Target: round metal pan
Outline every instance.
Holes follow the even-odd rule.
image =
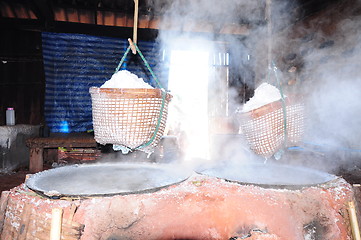
[[[52,169],[37,173],[28,178],[25,183],[27,187],[41,194],[52,198],[71,197],[107,196],[121,194],[131,194],[149,192],[184,181],[191,175],[191,171],[180,166],[171,164],[134,163],[103,163],[101,164],[93,164],[71,165]]]
[[[300,189],[306,187],[315,186],[335,180],[339,178],[334,175],[313,169],[302,167],[277,164],[268,164],[258,163],[244,164],[234,163],[213,164],[207,167],[204,166],[196,170],[197,173],[213,177],[220,178],[230,181],[245,184],[250,184],[269,188],[296,189]]]

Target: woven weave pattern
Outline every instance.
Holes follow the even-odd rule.
[[[167,93],[164,103],[163,111],[161,111],[162,103],[162,91],[159,89],[117,89],[97,88],[93,87],[89,90],[91,95],[92,101],[93,127],[96,141],[101,144],[111,144],[124,146],[133,149],[140,147],[139,150],[149,153],[154,151],[154,148],[158,143],[163,135],[166,124],[168,108],[168,104],[171,99],[171,95]],[[142,147],[141,146],[149,142],[152,141],[149,145]],[[159,129],[156,129],[159,121]],[[155,139],[152,139],[156,131]]]
[[[247,113],[242,114],[241,119],[241,128],[246,138],[251,149],[257,154],[266,157],[270,157],[285,145],[285,132],[284,119],[286,119],[287,138],[286,146],[293,146],[302,140],[302,138],[304,131],[304,105],[301,103],[291,103],[290,101],[286,101],[286,118],[284,116],[282,104],[280,101],[278,102],[271,103]]]

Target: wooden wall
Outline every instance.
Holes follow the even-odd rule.
[[[9,28],[1,28],[0,31],[1,36],[0,41],[0,125],[4,125],[6,120],[5,116],[6,108],[11,107],[15,108],[16,120],[16,124],[30,124],[35,125],[44,123],[44,116],[43,112],[44,96],[45,80],[43,67],[41,43],[41,32],[20,30]]]

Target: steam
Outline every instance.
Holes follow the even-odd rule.
[[[165,49],[199,51],[207,51],[212,55],[232,53],[232,60],[236,66],[235,72],[243,72],[238,83],[223,83],[227,87],[233,85],[235,89],[228,89],[227,96],[226,110],[221,115],[220,122],[214,122],[210,124],[223,127],[227,125],[234,129],[221,129],[220,134],[209,135],[212,154],[216,158],[238,159],[244,162],[256,157],[249,151],[244,139],[239,139],[231,134],[227,137],[221,136],[231,132],[237,136],[238,123],[232,119],[236,109],[240,107],[239,94],[246,95],[237,89],[246,85],[254,88],[254,80],[255,72],[263,74],[262,80],[266,74],[270,48],[272,38],[269,27],[265,23],[266,17],[266,1],[262,0],[252,1],[242,0],[244,1],[228,0],[224,1],[210,0],[191,1],[177,0],[171,2],[170,6],[159,1],[151,2],[156,7],[162,7],[158,10],[165,16],[160,25],[159,41]],[[188,145],[182,146],[186,152],[191,146],[199,148],[209,147],[205,140],[201,142],[194,137],[202,133],[190,130],[184,123],[184,118],[181,123],[181,127],[187,137]],[[283,19],[274,24],[276,29],[284,28],[288,21],[288,14],[285,14],[285,3],[272,6],[272,11]],[[221,104],[218,97],[224,93],[223,89],[210,81],[214,86],[209,85],[209,103]],[[199,129],[208,123],[196,121],[199,117],[191,114],[189,110],[195,107],[196,101],[192,106],[177,106],[182,109],[181,113],[193,119],[193,123]],[[227,75],[220,70],[212,73],[215,82],[220,82]],[[241,35],[235,29],[241,30],[239,26],[243,26],[243,31]],[[221,64],[227,65],[228,58]],[[171,108],[169,118],[172,119]],[[176,89],[170,89],[171,93]],[[208,106],[209,110],[214,106]],[[215,112],[215,118],[219,117]],[[191,69],[184,69],[185,72]],[[177,96],[173,99],[178,100]]]
[[[254,88],[266,81],[271,83],[277,79],[273,76],[268,80],[269,64],[273,60],[278,69],[280,79],[286,93],[303,95],[306,103],[307,119],[305,141],[325,146],[327,154],[321,153],[322,159],[313,159],[315,164],[337,168],[346,161],[352,162],[354,157],[358,157],[360,147],[361,125],[361,119],[358,115],[360,108],[359,104],[361,97],[361,81],[359,71],[361,41],[360,36],[361,22],[357,12],[358,7],[342,9],[337,5],[326,14],[324,18],[316,18],[306,22],[307,28],[297,22],[299,15],[291,9],[298,9],[294,5],[297,1],[272,1],[271,15],[267,15],[266,1],[244,1],[229,0],[225,1],[209,0],[192,1],[184,0],[176,0],[169,3],[154,0],[149,3],[165,16],[160,26],[159,40],[166,49],[189,49],[207,51],[211,53],[232,51],[232,61],[237,63],[238,71],[242,72],[240,82]],[[228,139],[222,139],[218,141],[215,155],[220,156],[227,151],[224,157],[238,159],[250,159],[255,156],[248,152],[244,140],[236,142],[230,135]],[[236,83],[235,88],[229,90],[229,102],[231,111],[239,107],[239,94]],[[244,31],[243,35],[224,34],[228,26],[241,25],[247,26],[248,31]],[[212,96],[220,94],[219,89],[213,89]],[[327,153],[335,159],[329,159]],[[331,170],[327,167],[323,167],[323,170]],[[342,154],[332,155],[337,151]],[[223,42],[222,47],[218,42]]]
[[[214,0],[200,0],[198,1],[186,0],[164,1],[158,0],[148,1],[148,5],[154,8],[163,16],[165,16],[161,24],[161,29],[164,30],[171,29],[184,31],[189,30],[193,27],[198,26],[199,23],[204,23],[213,28],[213,32],[217,32],[225,24],[238,23],[241,21],[258,21],[264,17],[264,0],[258,0],[251,1],[241,0],[243,1],[229,0],[220,1]]]
[[[354,16],[349,7],[343,10],[343,15],[339,15],[338,8],[330,13],[338,22],[333,22],[333,30],[332,34],[328,34],[320,30],[314,34],[314,38],[311,42],[313,46],[312,51],[307,51],[304,57],[304,67],[301,72],[302,84],[303,88],[302,91],[306,98],[309,111],[308,116],[308,127],[307,138],[311,141],[328,146],[329,150],[333,153],[327,163],[328,165],[332,165],[335,171],[340,167],[352,167],[360,156],[360,152],[361,121],[359,109],[361,109],[361,76],[359,63],[361,59],[361,33],[360,35],[361,20],[360,16]]]

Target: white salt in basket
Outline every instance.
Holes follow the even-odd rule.
[[[103,88],[91,87],[89,91],[91,95],[92,103],[93,124],[95,140],[101,144],[112,144],[126,147],[132,150],[139,150],[147,153],[151,153],[159,142],[164,133],[168,112],[168,105],[172,97],[169,93],[165,93],[161,89],[141,88]]]
[[[251,149],[257,154],[268,158],[272,156],[283,147],[296,146],[302,139],[304,132],[304,103],[296,97],[285,97],[284,106],[281,100],[270,103],[256,109],[240,114],[241,129]],[[283,107],[285,107],[286,113],[285,117]],[[286,132],[284,122],[286,118]]]

